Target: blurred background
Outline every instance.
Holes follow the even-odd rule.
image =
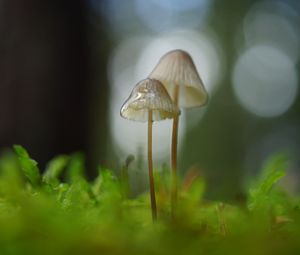
[[[300,117],[299,82],[300,33],[300,2],[296,0],[257,1],[253,0],[236,1],[208,0],[48,0],[0,0],[0,145],[2,149],[18,144],[23,145],[38,162],[42,169],[54,155],[82,151],[86,158],[86,164],[90,177],[95,176],[98,165],[119,171],[129,155],[133,155],[135,159],[129,168],[135,190],[143,190],[147,185],[146,176],[146,124],[124,120],[119,115],[120,108],[135,84],[149,74],[163,54],[170,50],[180,48],[190,53],[203,80],[210,97],[209,105],[199,108],[182,110],[180,121],[178,163],[181,176],[191,169],[197,169],[208,182],[207,197],[234,199],[243,191],[249,179],[258,174],[265,159],[277,152],[286,152],[290,157],[288,187],[291,192],[297,192],[300,172]],[[171,129],[171,121],[154,122],[154,166],[158,169],[168,169]]]

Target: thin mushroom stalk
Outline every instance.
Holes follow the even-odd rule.
[[[208,100],[208,96],[191,56],[186,52],[177,48],[176,50],[171,51],[162,56],[158,63],[150,74],[148,78],[159,80],[164,86],[168,92],[176,106],[185,108],[198,107],[206,104]],[[175,116],[173,120],[171,150],[171,178],[172,182],[171,195],[171,212],[173,216],[177,201],[177,140],[178,134],[179,116]]]
[[[176,115],[173,119],[172,131],[171,152],[171,212],[174,218],[175,211],[176,209],[177,197],[177,149],[178,137],[178,133],[179,115]],[[174,103],[177,107],[178,106],[179,86],[175,86],[174,97]]]
[[[152,148],[152,125],[154,121],[158,121],[166,119],[172,119],[180,113],[179,109],[172,101],[168,93],[164,87],[159,81],[152,79],[148,78],[139,82],[134,88],[131,93],[129,97],[122,106],[120,114],[124,118],[131,120],[143,122],[148,122],[148,167],[149,181],[150,197],[152,218],[154,222],[157,218],[157,210],[155,194],[155,187],[153,173]]]
[[[150,195],[151,207],[152,213],[152,217],[153,221],[157,220],[157,212],[156,201],[154,185],[153,169],[152,150],[152,110],[149,110],[148,115],[148,171],[149,177]]]

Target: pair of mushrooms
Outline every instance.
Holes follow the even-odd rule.
[[[141,81],[135,86],[130,95],[123,105],[120,113],[122,117],[131,120],[144,122],[148,122],[148,166],[152,215],[154,221],[157,217],[157,213],[153,174],[152,151],[152,122],[167,119],[173,119],[172,139],[171,150],[171,177],[172,181],[171,196],[171,212],[174,213],[177,196],[177,146],[178,126],[180,111],[178,107],[189,108],[199,106],[206,104],[208,97],[202,81],[197,71],[191,56],[186,52],[182,50],[174,50],[167,53],[161,58],[156,66],[147,79]]]

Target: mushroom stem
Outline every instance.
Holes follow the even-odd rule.
[[[179,115],[176,115],[173,119],[172,137],[171,152],[171,172],[172,170],[171,177],[171,213],[174,218],[175,209],[177,201],[177,149],[178,131]],[[179,87],[178,85],[175,86],[174,97],[174,103],[176,106],[178,105]]]
[[[148,170],[149,176],[150,196],[152,213],[152,218],[154,222],[157,218],[157,213],[156,202],[154,184],[153,172],[152,153],[152,110],[149,110],[148,115]]]

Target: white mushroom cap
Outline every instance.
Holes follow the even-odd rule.
[[[179,109],[173,102],[165,88],[159,81],[148,78],[139,82],[134,88],[131,93],[129,97],[125,102],[121,108],[120,114],[124,118],[131,120],[139,121],[144,122],[148,121],[148,116],[149,110],[152,110],[152,120],[157,121],[169,118],[169,119],[173,118],[180,113]]]
[[[149,76],[149,78],[154,79],[161,81],[167,90],[169,94],[172,98],[174,100],[176,86],[179,86],[179,90],[178,105],[187,108],[191,107],[200,106],[206,104],[208,99],[208,96],[201,79],[198,73],[194,63],[190,55],[186,52],[182,50],[177,49],[169,52],[162,56],[159,62]]]

